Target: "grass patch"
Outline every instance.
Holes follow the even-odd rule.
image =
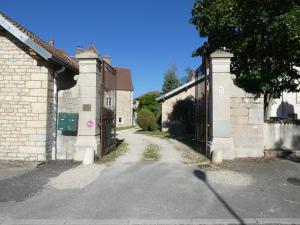
[[[182,143],[188,146],[192,149],[197,152],[199,152],[199,146],[196,141],[194,135],[195,134],[185,134],[187,135],[177,136],[173,136],[173,138]]]
[[[158,160],[159,158],[159,146],[155,144],[151,144],[147,145],[143,155],[144,155],[144,159],[147,160]]]
[[[260,158],[239,158],[241,159],[229,160],[225,160],[221,163],[217,165],[217,168],[222,169],[235,169],[236,166],[244,164],[255,164],[255,166],[263,165],[270,162],[275,160],[276,159]]]
[[[117,126],[116,131],[119,131],[133,128],[136,126],[127,126],[125,127],[118,127]]]
[[[141,134],[152,136],[164,138],[169,138],[170,136],[171,135],[167,132],[163,132],[159,130],[153,131],[147,131],[139,130],[134,133]]]
[[[116,149],[112,151],[105,155],[99,160],[96,162],[101,164],[103,163],[107,163],[113,161],[117,160],[115,159],[117,158],[126,152],[128,148],[128,144],[125,141],[117,140],[117,145]]]
[[[185,150],[183,154],[183,156],[186,160],[186,163],[189,164],[200,164],[205,162],[209,162],[204,155],[200,154],[202,153],[195,152],[192,150]]]

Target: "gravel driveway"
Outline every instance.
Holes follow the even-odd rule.
[[[120,157],[117,161],[126,163],[127,162],[140,162],[143,158],[143,153],[147,145],[152,144],[159,146],[160,162],[173,163],[181,163],[184,161],[180,152],[174,143],[171,142],[166,139],[135,133],[136,129],[129,129],[123,130],[118,132],[118,139],[124,139],[128,145],[128,151],[126,155]]]

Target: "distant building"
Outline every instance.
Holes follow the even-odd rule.
[[[134,118],[133,107],[133,87],[131,73],[130,69],[125,68],[121,68],[115,67],[115,68],[117,72],[117,91],[116,114],[116,122],[117,127],[123,127],[132,126],[134,125],[134,121],[133,116]]]
[[[174,106],[180,101],[187,106],[194,103],[196,79],[193,77],[191,81],[163,95],[159,96],[156,100],[162,104],[162,112],[161,127],[162,131],[169,131],[177,133],[188,132],[193,125],[191,124],[189,125],[187,121],[193,121],[193,105],[191,105],[191,111],[187,107],[185,112],[178,115],[174,110]]]
[[[283,92],[280,98],[275,99],[271,102],[271,106],[270,117],[284,119],[289,119],[287,118],[294,119],[299,119],[300,115],[300,93],[298,92],[290,92],[292,93]],[[294,67],[299,71],[300,71],[300,67]]]

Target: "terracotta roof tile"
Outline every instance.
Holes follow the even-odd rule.
[[[12,19],[1,12],[0,11],[0,15],[4,17],[5,19],[11,23],[18,29],[23,33],[33,40],[34,42],[43,48],[47,51],[51,53],[55,59],[66,66],[70,69],[76,72],[80,71],[79,70],[79,67],[77,62],[65,52],[62,50],[54,47],[48,43],[47,43],[37,36]]]
[[[131,73],[130,69],[114,67],[117,72],[117,90],[124,90],[133,91],[133,86],[132,82]]]

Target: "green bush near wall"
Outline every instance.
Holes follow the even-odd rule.
[[[143,129],[141,130],[148,131],[154,131],[158,129],[157,122],[156,124],[156,119],[153,113],[147,109],[143,109],[138,113],[137,118],[137,124]]]

